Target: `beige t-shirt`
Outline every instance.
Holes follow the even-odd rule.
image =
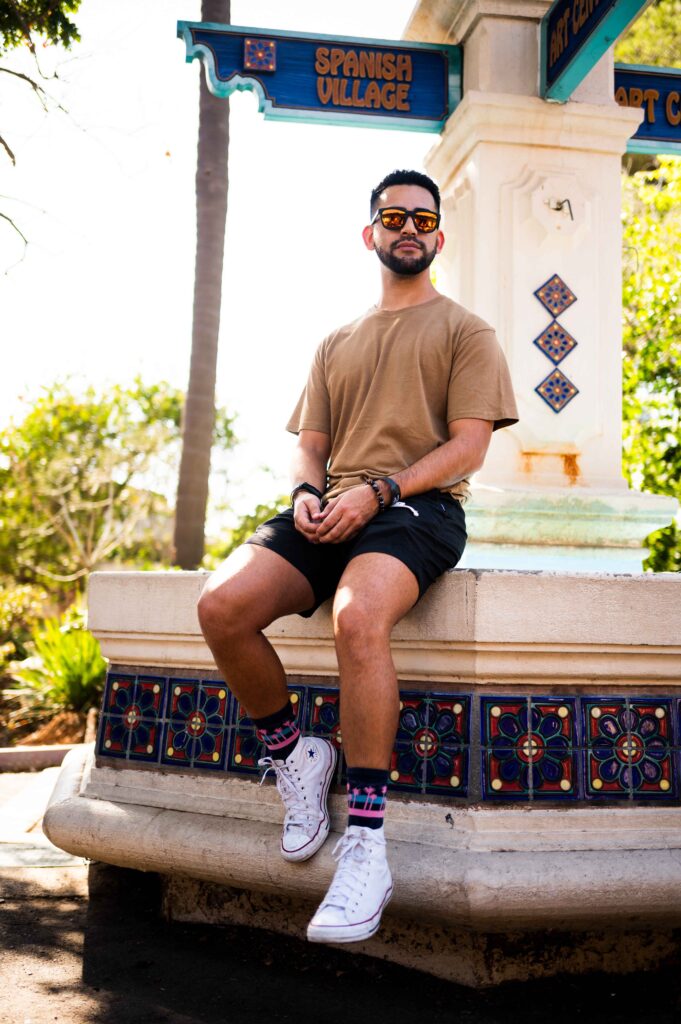
[[[425,303],[392,312],[373,308],[352,323],[333,332],[318,346],[305,388],[286,427],[293,434],[307,428],[331,435],[327,499],[361,483],[364,477],[390,476],[411,465],[449,439],[448,423],[465,417],[494,421],[494,429],[514,424],[518,418],[508,367],[494,332],[484,321],[441,294]],[[441,488],[464,502],[469,492],[468,479],[447,481]]]

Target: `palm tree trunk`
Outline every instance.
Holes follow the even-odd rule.
[[[202,67],[200,78],[200,101],[196,186],[197,230],[191,359],[189,381],[183,416],[182,451],[178,483],[174,538],[175,564],[184,569],[196,569],[203,558],[205,521],[209,486],[210,460],[215,418],[215,389],[228,185],[229,101],[215,97],[207,89],[205,72]],[[201,20],[226,24],[230,22],[230,0],[202,0]]]

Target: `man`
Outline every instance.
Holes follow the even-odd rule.
[[[334,596],[333,617],[340,681],[342,731],[348,783],[348,828],[336,848],[338,867],[328,893],[308,926],[308,938],[319,943],[364,940],[375,932],[392,891],[383,827],[390,760],[398,724],[399,694],[389,643],[391,630],[442,572],[458,564],[467,538],[462,503],[468,494],[467,478],[482,466],[493,429],[516,422],[517,414],[506,363],[491,327],[434,289],[428,267],[442,247],[439,189],[431,179],[415,171],[393,171],[371,192],[371,221],[363,230],[364,243],[380,260],[381,296],[377,305],[351,324],[331,333],[317,350],[306,386],[287,428],[298,436],[293,462],[292,507],[265,524],[212,575],[198,603],[201,628],[225,680],[252,717],[268,755],[259,763],[274,773],[286,809],[280,854],[289,861],[305,861],[321,847],[329,831],[327,796],[335,764],[335,749],[326,739],[300,736],[289,699],[283,667],[262,630],[278,617],[294,613],[309,615],[328,597]]]

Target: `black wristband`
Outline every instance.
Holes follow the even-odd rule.
[[[307,482],[301,482],[294,487],[291,493],[290,498],[291,506],[294,505],[295,496],[301,491],[307,492],[318,498],[321,502],[323,499],[323,494],[319,489]]]
[[[369,478],[365,478],[365,483],[372,488],[377,498],[379,513],[384,512],[386,507],[380,488],[376,480]]]
[[[401,500],[401,491],[399,486],[395,480],[389,477],[382,477],[376,479],[386,483],[390,489],[391,495],[389,506],[393,505]]]

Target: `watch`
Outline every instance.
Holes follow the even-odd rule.
[[[313,485],[307,482],[301,482],[294,486],[293,490],[291,491],[290,498],[291,506],[293,506],[295,497],[300,491],[305,491],[315,496],[321,501],[323,500],[323,493]]]

